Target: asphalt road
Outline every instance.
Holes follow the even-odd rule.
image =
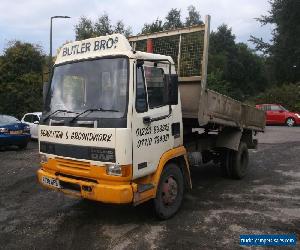
[[[238,181],[222,178],[218,168],[213,166],[203,166],[192,170],[193,190],[185,195],[184,203],[179,213],[169,221],[158,221],[153,215],[150,202],[137,207],[125,206],[110,206],[69,197],[57,192],[46,190],[38,185],[35,174],[39,166],[37,142],[32,142],[26,150],[20,151],[13,149],[0,151],[0,249],[7,249],[239,249],[239,234],[285,234],[296,233],[298,237],[298,244],[296,248],[300,249],[300,127],[293,128],[281,127],[268,127],[266,133],[258,136],[260,140],[258,149],[250,153],[250,172],[244,180]]]

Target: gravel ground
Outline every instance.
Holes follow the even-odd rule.
[[[158,221],[153,215],[150,202],[137,207],[125,206],[110,206],[69,197],[57,192],[46,190],[39,186],[36,179],[36,171],[39,167],[39,161],[37,143],[33,141],[26,150],[20,151],[12,148],[0,151],[0,249],[7,249],[239,249],[239,234],[281,234],[296,233],[298,237],[298,244],[296,248],[300,249],[300,157],[300,128],[275,127],[267,127],[266,133],[258,135],[260,143],[258,149],[250,152],[250,172],[244,180],[236,181],[222,178],[217,166],[203,166],[192,170],[193,190],[185,195],[183,206],[177,215],[168,221]]]

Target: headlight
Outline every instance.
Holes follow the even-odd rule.
[[[106,171],[108,175],[117,176],[122,176],[122,167],[120,165],[116,164],[110,164],[108,165],[107,166]]]
[[[44,163],[48,162],[48,157],[44,154],[40,154],[40,162],[42,163]]]
[[[4,134],[9,132],[10,131],[6,128],[0,128],[0,133],[3,133]]]
[[[300,118],[300,114],[296,113],[294,114],[299,118]]]
[[[128,177],[131,176],[132,172],[132,165],[126,165],[110,164],[106,164],[106,171],[107,175],[116,176]]]

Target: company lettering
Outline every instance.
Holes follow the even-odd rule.
[[[80,132],[74,131],[70,133],[67,131],[65,132],[57,130],[53,130],[41,129],[40,134],[41,137],[70,140],[87,141],[92,142],[90,141],[97,142],[111,142],[112,140],[112,134],[99,133],[85,132]]]
[[[84,42],[80,44],[72,45],[68,46],[67,44],[63,49],[62,54],[63,57],[68,56],[82,54],[87,53],[91,51],[103,51],[109,49],[115,49],[117,46],[118,41],[118,37],[112,38],[111,36],[110,38],[98,40],[94,41],[94,43],[88,42]]]
[[[41,131],[41,136],[44,137],[53,138],[62,139],[63,137],[63,132],[61,131],[45,130],[43,128]]]

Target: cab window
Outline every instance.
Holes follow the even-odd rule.
[[[148,109],[147,100],[147,96],[145,86],[144,76],[144,72],[142,67],[137,67],[136,82],[136,102],[135,107],[136,105],[136,111],[139,113],[146,112]]]
[[[166,92],[167,94],[166,87],[164,81],[164,73],[163,69],[155,67],[149,67],[145,66],[144,68],[145,72],[146,86],[147,84],[148,101],[149,107],[150,109],[163,106],[166,105]]]

